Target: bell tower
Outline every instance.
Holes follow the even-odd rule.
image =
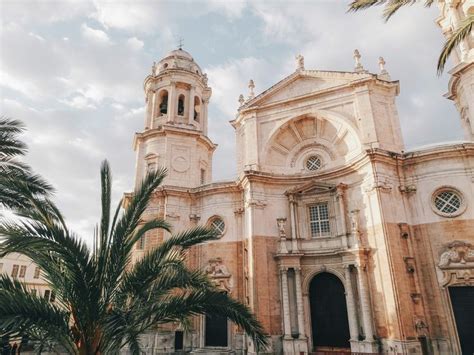
[[[448,72],[452,75],[449,84],[449,91],[445,96],[453,101],[460,114],[465,139],[469,141],[474,141],[474,37],[472,32],[468,36],[457,45],[452,56],[454,67]],[[468,17],[474,15],[474,2],[471,0],[440,0],[439,4],[441,12],[441,16],[436,21],[441,28],[446,38],[449,38],[463,23]]]
[[[202,73],[201,69],[189,53],[180,48],[172,51],[157,63],[153,64],[151,74],[145,78],[144,85],[146,108],[144,130],[136,134],[134,141],[134,148],[137,153],[136,160],[136,182],[140,182],[148,170],[163,166],[169,171],[163,184],[190,188],[199,186],[210,182],[212,177],[212,158],[216,145],[207,137],[208,119],[207,114],[208,105],[212,92],[211,88],[207,84],[207,75]]]

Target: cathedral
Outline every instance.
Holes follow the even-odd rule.
[[[237,180],[212,183],[213,153],[217,147],[208,137],[208,107],[212,95],[207,76],[189,53],[182,49],[173,50],[155,65],[144,83],[146,106],[144,129],[136,134],[133,143],[136,154],[136,184],[151,170],[163,165],[169,172],[163,184],[155,193],[143,219],[163,217],[178,231],[198,225],[207,225],[218,231],[220,239],[199,246],[189,253],[191,267],[203,269],[220,289],[249,306],[271,337],[267,354],[377,354],[472,354],[474,350],[474,40],[472,35],[457,46],[447,94],[458,110],[465,136],[462,142],[405,151],[396,104],[400,83],[391,78],[380,57],[378,74],[364,70],[358,50],[354,52],[355,66],[352,71],[327,71],[306,69],[302,55],[297,57],[294,72],[259,94],[254,94],[254,83],[250,80],[248,97],[239,97],[240,106],[231,124],[235,131]],[[191,327],[184,329],[178,323],[159,329],[143,338],[144,350],[150,354],[193,353],[216,354],[255,354],[251,340],[238,328],[224,318],[203,316],[193,319]],[[440,1],[441,14],[437,22],[447,37],[465,15],[474,13],[473,2]],[[166,231],[151,231],[136,244],[133,258],[138,258],[170,236]]]

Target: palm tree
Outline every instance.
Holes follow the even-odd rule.
[[[437,69],[439,75],[443,72],[448,58],[458,44],[468,37],[472,32],[474,21],[474,14],[471,14],[462,20],[458,28],[454,30],[454,31],[445,43],[438,59]],[[420,0],[353,0],[349,6],[349,11],[353,12],[366,9],[378,5],[384,5],[383,16],[387,22],[398,10],[404,6],[411,5],[423,2]],[[437,0],[424,0],[424,6],[429,7],[434,4]]]
[[[149,173],[122,210],[120,202],[112,216],[111,211],[111,173],[106,160],[101,167],[101,193],[102,213],[100,223],[96,230],[96,242],[92,250],[66,226],[63,216],[51,201],[45,200],[36,204],[33,198],[34,208],[17,210],[20,221],[1,221],[0,229],[4,241],[0,246],[0,257],[8,253],[16,252],[28,256],[41,268],[45,279],[56,296],[57,302],[52,303],[31,293],[27,286],[6,276],[0,276],[0,336],[18,337],[23,336],[38,340],[43,344],[55,344],[71,354],[93,354],[116,353],[121,348],[127,345],[133,354],[140,354],[140,335],[164,323],[177,322],[188,324],[189,317],[203,314],[224,316],[242,328],[253,340],[258,349],[268,343],[262,327],[246,306],[219,291],[201,270],[190,270],[186,265],[186,254],[193,245],[216,239],[216,233],[212,230],[199,227],[174,235],[133,264],[131,260],[132,247],[149,231],[159,228],[169,231],[170,225],[162,219],[154,219],[144,222],[141,217],[146,209],[152,193],[161,183],[165,175],[165,170]]]
[[[30,197],[47,196],[53,191],[52,187],[38,175],[32,173],[31,168],[17,159],[24,156],[27,150],[26,145],[18,139],[18,135],[24,131],[24,126],[20,121],[9,119],[4,117],[0,117],[0,206],[9,208],[16,207],[26,207],[30,206]]]

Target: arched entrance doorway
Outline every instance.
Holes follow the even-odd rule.
[[[349,341],[350,337],[344,286],[337,276],[325,272],[316,275],[312,280],[310,284],[309,291],[310,302],[313,346],[315,350],[321,349],[340,348],[349,349],[350,345]]]

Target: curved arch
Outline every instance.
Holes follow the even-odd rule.
[[[287,127],[290,122],[293,121],[295,122],[303,118],[309,117],[313,117],[316,119],[325,119],[330,122],[334,122],[343,125],[347,126],[349,132],[353,134],[358,140],[359,145],[361,145],[358,128],[352,123],[346,115],[337,112],[325,110],[320,110],[314,109],[300,115],[284,119],[279,126],[274,128],[269,135],[266,144],[273,140],[280,130],[281,131],[284,127]]]
[[[298,159],[300,151],[308,149],[308,147],[319,147],[319,149],[325,151],[331,158],[331,164],[343,163],[361,151],[362,146],[357,127],[346,117],[342,114],[323,110],[313,110],[298,116],[287,118],[271,130],[264,145],[265,147],[262,155],[262,164],[271,167],[280,167],[296,169],[294,163]],[[292,171],[296,173],[299,171]]]
[[[168,101],[169,97],[168,90],[164,89],[163,89],[158,92],[158,107],[159,111],[158,111],[160,116],[162,115],[166,115],[168,111],[168,105],[169,105]]]
[[[302,287],[303,293],[307,295],[309,293],[309,289],[311,282],[316,275],[323,273],[328,273],[332,274],[338,278],[344,286],[345,288],[346,280],[343,274],[339,271],[333,268],[327,267],[323,265],[313,270],[304,277],[302,283]]]

